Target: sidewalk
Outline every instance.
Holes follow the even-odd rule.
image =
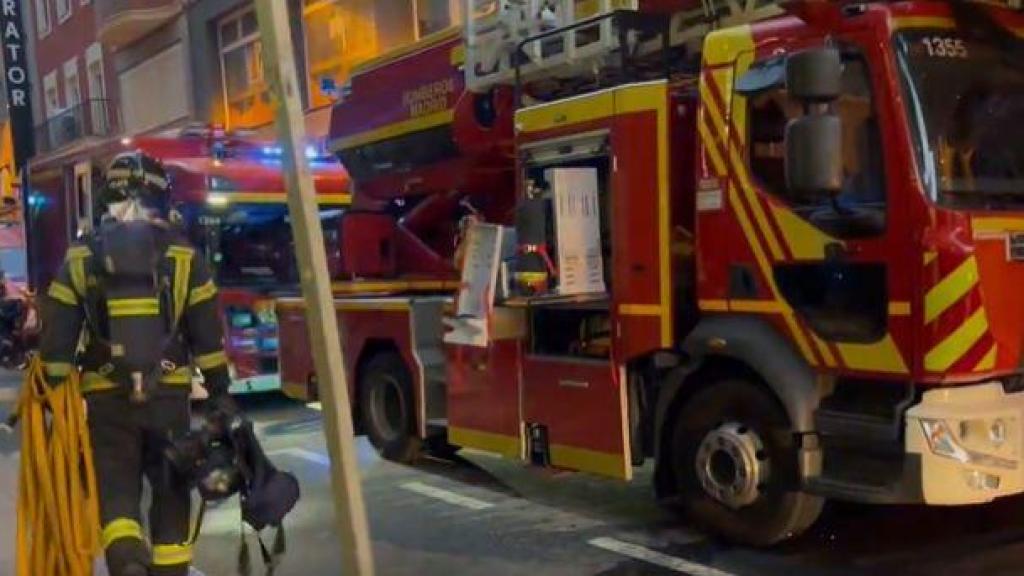
[[[17,483],[19,467],[17,435],[0,431],[0,518],[7,520],[0,523],[0,574],[14,574]],[[21,382],[21,373],[0,371],[0,419],[5,419],[13,408]]]

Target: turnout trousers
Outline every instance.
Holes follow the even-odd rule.
[[[187,392],[162,390],[153,394],[145,404],[130,403],[127,390],[120,389],[90,393],[86,399],[99,495],[103,545],[110,576],[186,576],[192,557],[190,526],[191,507],[190,486],[173,469],[163,452],[171,438],[181,438],[189,432],[190,410]],[[142,485],[144,477],[151,489],[152,499],[148,512],[149,538],[143,534],[141,513]]]

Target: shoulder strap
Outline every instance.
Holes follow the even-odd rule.
[[[90,247],[86,245],[77,245],[69,248],[67,251],[66,261],[69,268],[69,272],[73,290],[76,292],[80,299],[84,299],[88,288],[86,270],[87,261],[92,257],[93,253]]]
[[[165,359],[174,346],[180,332],[188,297],[192,258],[194,253],[192,248],[171,243],[165,250],[165,258],[162,258],[154,274],[157,282],[162,306],[170,305],[170,314],[167,333],[160,345],[161,354]],[[147,387],[153,387],[165,368],[162,362],[155,366],[145,380]]]
[[[70,247],[67,252],[67,262],[72,288],[80,300],[90,338],[108,348],[110,344],[104,340],[99,321],[99,301],[102,297],[98,285],[99,279],[102,275],[102,266],[96,266],[97,258],[102,258],[102,246],[97,236],[90,236],[86,238],[87,243]],[[90,276],[94,279],[92,287],[89,280]]]
[[[173,326],[177,329],[184,314],[187,303],[191,273],[191,268],[194,251],[191,247],[171,244],[167,249],[166,254],[173,264],[173,272],[171,280],[172,288],[171,293]]]

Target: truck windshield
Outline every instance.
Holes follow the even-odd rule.
[[[215,214],[204,214],[198,221],[202,238],[200,242],[214,271],[218,284],[223,286],[257,288],[278,291],[289,291],[298,287],[298,274],[287,210],[284,206],[252,206],[240,205]],[[337,226],[341,211],[327,209],[320,211],[330,271],[333,278],[337,273],[334,255],[338,247]]]
[[[904,32],[897,36],[897,58],[901,70],[922,181],[930,197],[940,205],[966,209],[1024,209],[1024,131],[1018,128],[1024,124],[1024,72],[1016,59],[1020,53],[1021,41],[1016,39],[1012,51],[993,40],[970,39],[954,30],[923,29]]]

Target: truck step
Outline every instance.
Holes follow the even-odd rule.
[[[873,444],[899,444],[902,436],[901,421],[863,413],[824,409],[818,409],[815,415],[816,428],[819,434],[826,443],[831,439],[839,440],[844,439],[856,439],[858,443]]]
[[[910,480],[882,486],[869,485],[830,478],[819,477],[806,480],[805,489],[809,492],[831,498],[842,500],[875,504],[915,504],[923,501],[920,485]]]

